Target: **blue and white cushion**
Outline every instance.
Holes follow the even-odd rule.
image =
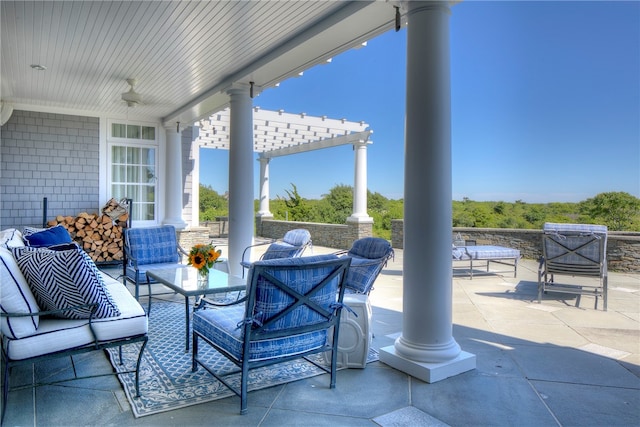
[[[118,309],[113,302],[105,286],[102,278],[96,266],[87,254],[79,248],[57,251],[41,248],[24,247],[11,249],[18,265],[23,273],[37,300],[40,307],[44,310],[57,310],[85,304],[98,304],[94,317],[99,318],[107,318],[121,315]],[[85,319],[91,317],[92,307],[81,309],[73,309],[60,313],[59,317],[75,319]]]
[[[388,260],[394,253],[390,243],[384,239],[372,237],[365,237],[355,241],[347,254],[352,258],[352,261],[345,280],[345,286],[348,290],[356,293],[367,294],[370,292],[376,279]]]
[[[311,236],[308,230],[304,229],[296,229],[288,231],[284,236],[283,239],[284,242],[289,244],[293,246],[303,246],[308,244],[311,239]]]
[[[296,256],[300,250],[300,247],[291,245],[287,243],[281,242],[276,242],[269,245],[269,246],[261,258],[263,260],[267,260],[284,258],[288,258]]]
[[[0,308],[3,313],[17,313],[21,314],[36,313],[40,310],[35,298],[28,285],[12,254],[8,249],[0,247]],[[2,318],[1,326],[2,334],[12,339],[18,339],[33,334],[37,330],[39,323],[39,316],[26,316],[24,317]]]
[[[176,263],[180,262],[180,256],[178,252],[177,238],[175,228],[169,225],[159,227],[137,228],[131,228],[126,230],[126,237],[130,253],[139,265],[165,263]]]

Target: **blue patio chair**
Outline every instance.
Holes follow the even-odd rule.
[[[146,283],[148,287],[148,309],[146,313],[150,313],[151,305],[151,284],[157,282],[147,279],[146,271],[150,269],[180,266],[184,266],[181,262],[182,256],[188,256],[187,252],[178,244],[175,227],[170,225],[139,228],[126,228],[124,241],[125,257],[125,273],[123,277],[123,282],[126,286],[127,280],[135,284],[135,299],[139,300],[139,285]]]
[[[330,373],[330,388],[334,388],[336,381],[337,347],[329,343],[338,343],[339,324],[344,294],[343,281],[352,259],[329,254],[315,256],[258,261],[250,266],[247,283],[247,294],[242,300],[244,304],[216,305],[215,309],[206,309],[207,304],[200,305],[193,314],[193,340],[192,369],[194,373],[200,365],[241,398],[241,414],[247,413],[247,393],[249,370],[326,351],[332,351],[330,367],[318,366]],[[201,339],[240,368],[232,372],[219,373],[197,356]],[[237,372],[241,373],[240,388],[234,387],[226,377]]]
[[[540,261],[538,273],[538,302],[541,302],[542,294],[550,291],[564,293],[577,294],[575,307],[579,306],[581,295],[595,296],[595,309],[597,309],[598,297],[603,297],[603,311],[607,311],[608,278],[606,254],[607,240],[607,227],[602,225],[545,223],[543,229],[543,255]],[[598,279],[595,283],[583,282],[579,284],[562,284],[555,282],[555,275],[584,277]]]
[[[389,242],[385,239],[373,237],[365,237],[355,241],[347,252],[338,252],[344,254],[352,259],[351,265],[348,272],[345,284],[347,292],[369,295],[373,288],[374,282],[390,258],[394,257],[394,252]]]
[[[248,269],[252,263],[247,257],[251,249],[258,246],[270,245],[259,260],[264,260],[299,257],[303,254],[307,247],[311,246],[312,242],[310,232],[305,229],[294,229],[285,233],[283,239],[279,240],[256,244],[248,246],[243,252],[241,264],[243,267],[243,278],[244,276],[244,269]]]

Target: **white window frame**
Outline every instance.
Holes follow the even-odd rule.
[[[160,137],[159,132],[160,128],[154,123],[113,119],[109,119],[107,123],[106,135],[107,135],[106,153],[107,163],[106,173],[107,179],[107,190],[108,194],[112,194],[113,179],[112,175],[113,159],[113,147],[125,147],[153,149],[155,165],[154,200],[153,220],[132,220],[132,226],[137,227],[152,226],[160,223],[160,189],[158,176],[159,172],[160,152]],[[112,124],[122,124],[149,127],[154,127],[155,140],[121,137],[116,137],[112,135],[113,128]],[[134,199],[134,210],[136,202]]]

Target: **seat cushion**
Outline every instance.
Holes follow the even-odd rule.
[[[348,255],[362,258],[377,259],[389,256],[392,251],[390,243],[384,239],[371,237],[367,237],[356,240],[353,244],[348,253]]]
[[[289,258],[297,255],[300,250],[300,248],[287,243],[281,242],[276,242],[269,245],[269,246],[261,258],[263,260],[278,259],[285,258]]]
[[[355,292],[365,294],[369,292],[375,280],[382,269],[386,259],[373,260],[354,256],[351,256],[351,264],[346,277],[344,285],[347,289]]]
[[[289,231],[284,235],[283,240],[284,242],[289,244],[293,246],[302,246],[308,244],[311,238],[309,231],[305,229],[295,229]]]
[[[5,248],[0,247],[0,307],[3,313],[34,313],[40,310],[35,298],[28,285],[11,252]],[[2,334],[12,338],[20,338],[34,333],[38,327],[39,323],[39,315],[30,317],[2,318],[1,328]]]
[[[74,348],[80,348],[94,343],[94,334],[96,340],[100,343],[146,334],[148,330],[147,317],[143,309],[122,283],[100,273],[112,297],[114,303],[119,309],[120,315],[110,318],[94,319],[90,325],[87,319],[77,320],[67,319],[43,318],[37,331],[32,334],[21,339],[13,339],[7,336],[3,336],[3,346],[11,360],[21,360]]]
[[[103,273],[101,273],[106,289],[111,296],[112,301],[120,313],[119,316],[94,319],[92,323],[97,340],[102,342],[137,335],[146,334],[148,330],[148,318],[143,308],[124,285],[120,282]]]
[[[297,293],[305,295],[331,272],[334,267],[322,265],[309,269],[302,270],[296,269],[284,269],[279,267],[284,266],[306,265],[338,258],[334,255],[328,254],[307,257],[291,258],[256,262],[253,266],[267,267],[264,272],[285,283]],[[271,319],[294,302],[294,298],[261,275],[257,280],[256,301],[252,316],[263,322]],[[293,327],[307,326],[326,321],[327,319],[305,305],[301,305],[264,328],[268,331],[276,331]],[[335,303],[341,276],[335,276],[330,283],[315,293],[310,299],[327,311],[332,311],[330,307]],[[252,271],[248,282],[250,284],[253,276]]]
[[[232,306],[207,310],[200,310],[193,314],[193,330],[227,351],[238,362],[243,361],[243,328],[238,328],[238,324],[242,322],[245,312],[245,305],[239,304]],[[251,342],[249,361],[256,361],[299,354],[322,347],[327,342],[326,330],[300,334],[283,338],[269,339]]]
[[[461,259],[487,260],[498,259],[520,259],[520,250],[500,246],[482,245],[479,246],[466,246],[465,248],[466,254]]]
[[[89,256],[80,248],[58,251],[41,248],[24,247],[12,249],[16,261],[35,296],[39,306],[44,310],[58,310],[80,305],[97,303],[97,308],[93,316],[97,318],[114,317],[120,314],[104,284],[103,280],[97,268]],[[74,319],[85,319],[91,317],[92,307],[64,311],[56,316]]]

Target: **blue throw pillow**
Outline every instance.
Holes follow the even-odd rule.
[[[29,235],[25,235],[24,238],[28,246],[35,247],[47,247],[67,243],[71,243],[72,241],[70,234],[62,225],[57,225],[57,226],[40,231]]]

